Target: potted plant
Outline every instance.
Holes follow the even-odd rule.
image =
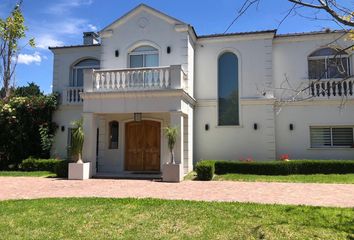
[[[163,177],[163,181],[170,182],[180,182],[183,178],[183,171],[182,164],[178,163],[176,163],[175,159],[174,148],[177,141],[178,135],[178,128],[176,127],[171,127],[169,126],[164,128],[164,132],[167,139],[169,151],[170,153],[170,161],[164,164],[163,167],[163,171],[162,173]]]
[[[72,140],[70,148],[70,152],[73,158],[77,157],[77,158],[76,162],[70,163],[69,166],[69,179],[74,179],[81,180],[88,179],[90,176],[90,163],[86,163],[82,160],[82,156],[84,140],[83,119],[81,119],[73,122],[72,121],[73,128],[74,126],[72,133]]]
[[[178,134],[178,129],[175,127],[166,127],[165,130],[165,135],[168,141],[168,147],[170,151],[171,156],[171,160],[170,162],[171,164],[175,164],[174,153],[174,147],[176,143]]]

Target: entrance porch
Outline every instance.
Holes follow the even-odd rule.
[[[193,167],[192,156],[192,129],[193,125],[192,116],[179,111],[171,111],[173,112],[150,113],[115,113],[106,114],[84,113],[84,130],[85,134],[84,151],[83,155],[85,161],[91,162],[92,177],[113,178],[161,178],[162,174],[163,165],[171,161],[166,138],[164,134],[164,128],[168,126],[173,126],[177,127],[179,132],[177,142],[175,148],[175,162],[182,165],[184,174],[191,172]]]

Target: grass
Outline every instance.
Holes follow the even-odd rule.
[[[47,171],[33,171],[29,172],[21,171],[0,171],[0,177],[55,177],[56,175],[57,174]]]
[[[151,199],[113,199],[91,198],[68,198],[64,199],[16,200],[0,202],[0,239],[332,239],[354,239],[354,209],[344,208],[332,208],[238,203],[175,201]]]
[[[213,179],[215,181],[234,181],[257,182],[288,182],[311,183],[335,183],[350,184],[354,184],[354,174],[322,174],[300,175],[274,176],[262,175],[240,174],[224,174],[222,175],[215,175]],[[184,180],[196,180],[196,172],[192,172],[186,176]]]

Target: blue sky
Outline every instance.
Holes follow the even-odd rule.
[[[24,85],[28,82],[36,82],[46,94],[51,92],[53,54],[48,50],[48,46],[82,44],[82,31],[98,31],[139,4],[144,3],[185,22],[193,25],[198,35],[217,33],[223,33],[235,17],[244,0],[151,0],[147,1],[129,0],[35,0],[24,0],[23,11],[29,31],[27,35],[36,39],[37,48],[33,49],[27,47],[22,50],[16,70],[16,86]],[[228,32],[257,31],[255,30],[277,29],[280,21],[292,5],[284,0],[262,0],[258,8],[252,8],[244,15],[235,22]],[[297,15],[291,16],[278,28],[278,33],[301,32],[321,30],[326,26],[337,30],[339,26],[332,22],[323,20],[313,21]],[[0,5],[0,18],[7,16],[16,0],[1,0]],[[314,15],[314,12],[300,9],[298,13]],[[324,18],[329,17],[320,13],[319,17]]]

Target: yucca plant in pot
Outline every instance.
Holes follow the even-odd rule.
[[[182,164],[178,163],[176,163],[175,159],[174,148],[177,141],[178,135],[178,128],[176,127],[171,127],[169,126],[164,128],[164,131],[167,141],[170,154],[170,161],[164,164],[162,173],[163,177],[163,181],[170,182],[180,182],[183,178]]]
[[[84,162],[82,158],[84,139],[83,119],[80,119],[73,122],[72,123],[73,127],[72,136],[72,141],[70,149],[72,157],[77,157],[77,161],[72,163],[69,163],[69,179],[73,179],[80,180],[88,179],[90,176],[90,163],[88,162]]]
[[[178,135],[178,129],[175,127],[165,127],[165,135],[167,139],[168,143],[168,147],[171,155],[171,164],[175,164],[174,151],[174,147],[176,143]]]
[[[83,163],[82,156],[83,147],[84,141],[83,120],[83,119],[80,119],[72,122],[73,127],[72,136],[71,149],[70,147],[72,157],[77,157],[77,159],[76,163]]]

